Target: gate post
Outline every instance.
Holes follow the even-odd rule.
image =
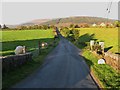
[[[38,42],[39,54],[41,53],[41,42],[40,41]]]

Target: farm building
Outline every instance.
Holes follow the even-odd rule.
[[[2,29],[6,28],[6,25],[4,24],[0,24],[0,28]]]
[[[95,27],[98,25],[94,23],[92,26]]]
[[[107,25],[105,23],[101,23],[100,25],[101,27],[105,27]]]

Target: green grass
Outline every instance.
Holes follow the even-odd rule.
[[[38,47],[38,43],[39,41],[42,42],[48,42],[48,43],[52,41],[54,36],[53,33],[52,29],[47,29],[49,30],[23,30],[19,31],[21,30],[17,31],[0,31],[2,33],[1,36],[2,34],[2,39],[0,43],[2,43],[2,51],[0,51],[0,54],[4,55],[2,56],[14,54],[14,49],[15,51],[16,46],[21,46],[19,45],[23,46],[26,46],[28,51],[30,51],[36,49]]]
[[[44,59],[49,52],[58,44],[59,39],[57,39],[57,41],[54,45],[54,46],[49,45],[52,44],[53,44],[54,40],[53,38],[54,36],[52,29],[48,29],[50,30],[29,30],[13,31],[0,31],[1,34],[2,32],[2,38],[1,42],[2,46],[2,51],[0,53],[4,55],[9,55],[14,54],[14,49],[19,45],[26,46],[28,51],[34,51],[37,47],[38,49],[38,44],[39,40],[41,42],[47,42],[48,44],[48,48],[46,48],[42,49],[41,54],[39,56],[35,57],[33,57],[33,60],[29,62],[28,62],[20,67],[14,69],[14,70],[4,73],[2,78],[3,82],[2,81],[3,88],[8,88],[20,81],[29,75],[39,67],[41,66],[44,60]]]
[[[37,29],[39,30],[22,30],[10,31],[0,31],[1,32],[2,32],[2,39],[0,39],[0,41],[4,42],[13,41],[18,41],[21,40],[19,41],[24,40],[31,40],[36,39],[49,38],[53,38],[53,34],[52,29],[45,30],[41,30]]]
[[[35,58],[30,62],[28,62],[20,67],[16,68],[16,69],[6,73],[4,73],[2,78],[3,82],[2,83],[3,87],[1,88],[9,88],[13,85],[17,83],[23,79],[28,76],[39,67],[41,66],[44,61],[44,59],[47,55],[47,54],[51,52],[51,51],[57,44],[59,40],[58,40],[56,44],[54,44],[56,45],[51,47],[50,45],[47,49],[42,49],[42,53],[37,57]]]
[[[118,52],[118,30],[119,32],[118,28],[78,28],[80,31],[80,35],[79,42],[88,42],[92,39],[97,39],[97,41],[104,41],[105,43],[105,48],[107,48],[113,46],[109,51],[113,52],[114,53]]]
[[[118,52],[118,34],[120,31],[119,32],[118,28],[78,28],[79,31],[80,29],[79,41],[78,39],[77,43],[72,41],[75,45],[81,49],[82,49],[83,53],[84,54],[82,54],[87,64],[89,65],[90,69],[91,70],[92,70],[95,75],[96,79],[97,77],[98,79],[104,88],[117,88],[119,87],[120,89],[120,83],[119,85],[120,79],[120,73],[117,72],[119,71],[114,70],[111,66],[106,64],[102,65],[97,64],[97,62],[99,58],[91,53],[88,49],[89,48],[88,46],[88,42],[92,39],[94,39],[98,41],[104,41],[105,43],[105,48],[107,48],[111,46],[113,46],[109,51],[114,53]]]
[[[100,81],[104,87],[105,88],[118,88],[119,87],[120,89],[120,82],[119,84],[120,80],[120,73],[118,73],[110,66],[106,64],[102,65],[97,64],[98,58],[90,52],[88,50],[84,50],[83,52],[83,56],[84,56],[87,63],[89,65],[91,70],[93,70],[96,77],[97,79],[98,77]]]

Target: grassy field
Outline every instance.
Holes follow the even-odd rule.
[[[118,53],[118,28],[78,28],[80,31],[80,35],[79,42],[88,42],[92,39],[96,39],[98,41],[104,41],[105,43],[105,48],[113,47],[108,51],[110,51],[114,53]]]
[[[0,33],[2,33],[0,37],[2,37],[2,39],[0,41],[1,41],[0,43],[2,43],[2,51],[0,51],[0,55],[1,53],[4,57],[4,55],[9,55],[14,54],[14,51],[16,47],[17,46],[21,45],[24,46],[22,45],[26,46],[28,51],[34,50],[34,49],[38,47],[38,43],[39,41],[42,42],[48,42],[48,43],[52,41],[54,36],[53,33],[52,29],[47,29],[49,30],[29,30],[13,31],[0,31]]]

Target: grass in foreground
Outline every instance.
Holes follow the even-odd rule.
[[[116,28],[79,28],[80,32],[80,36],[78,41],[76,42],[71,42],[74,44],[81,49],[82,49],[83,53],[83,57],[84,57],[86,62],[89,66],[91,70],[94,74],[96,78],[100,81],[100,85],[101,84],[103,88],[111,88],[116,90],[116,88],[120,88],[120,73],[119,73],[113,69],[110,65],[105,64],[103,65],[99,65],[97,64],[98,58],[89,51],[87,46],[88,42],[92,39],[95,39],[99,41],[104,41],[105,43],[105,48],[112,46],[113,46],[113,48],[109,50],[114,53],[117,52],[118,52],[118,29]],[[70,41],[72,40],[70,39],[69,39]]]
[[[110,66],[106,64],[101,65],[97,64],[98,58],[90,52],[86,50],[83,51],[83,55],[85,58],[86,62],[90,67],[90,68],[93,72],[95,75],[97,79],[98,77],[100,81],[104,88],[118,88],[119,87],[120,89],[120,82],[119,84],[120,80],[120,73],[118,73]]]
[[[54,47],[57,46],[59,39],[56,44],[54,44],[56,45],[51,47],[50,45],[47,49],[42,49],[42,53],[37,57],[35,58],[30,62],[28,62],[20,67],[15,69],[15,70],[12,71],[4,74],[2,78],[3,80],[2,85],[4,86],[1,88],[9,88],[13,85],[20,81],[29,75],[39,67],[43,64],[44,60],[44,59],[47,55],[47,54],[51,52],[51,49],[52,51]]]

